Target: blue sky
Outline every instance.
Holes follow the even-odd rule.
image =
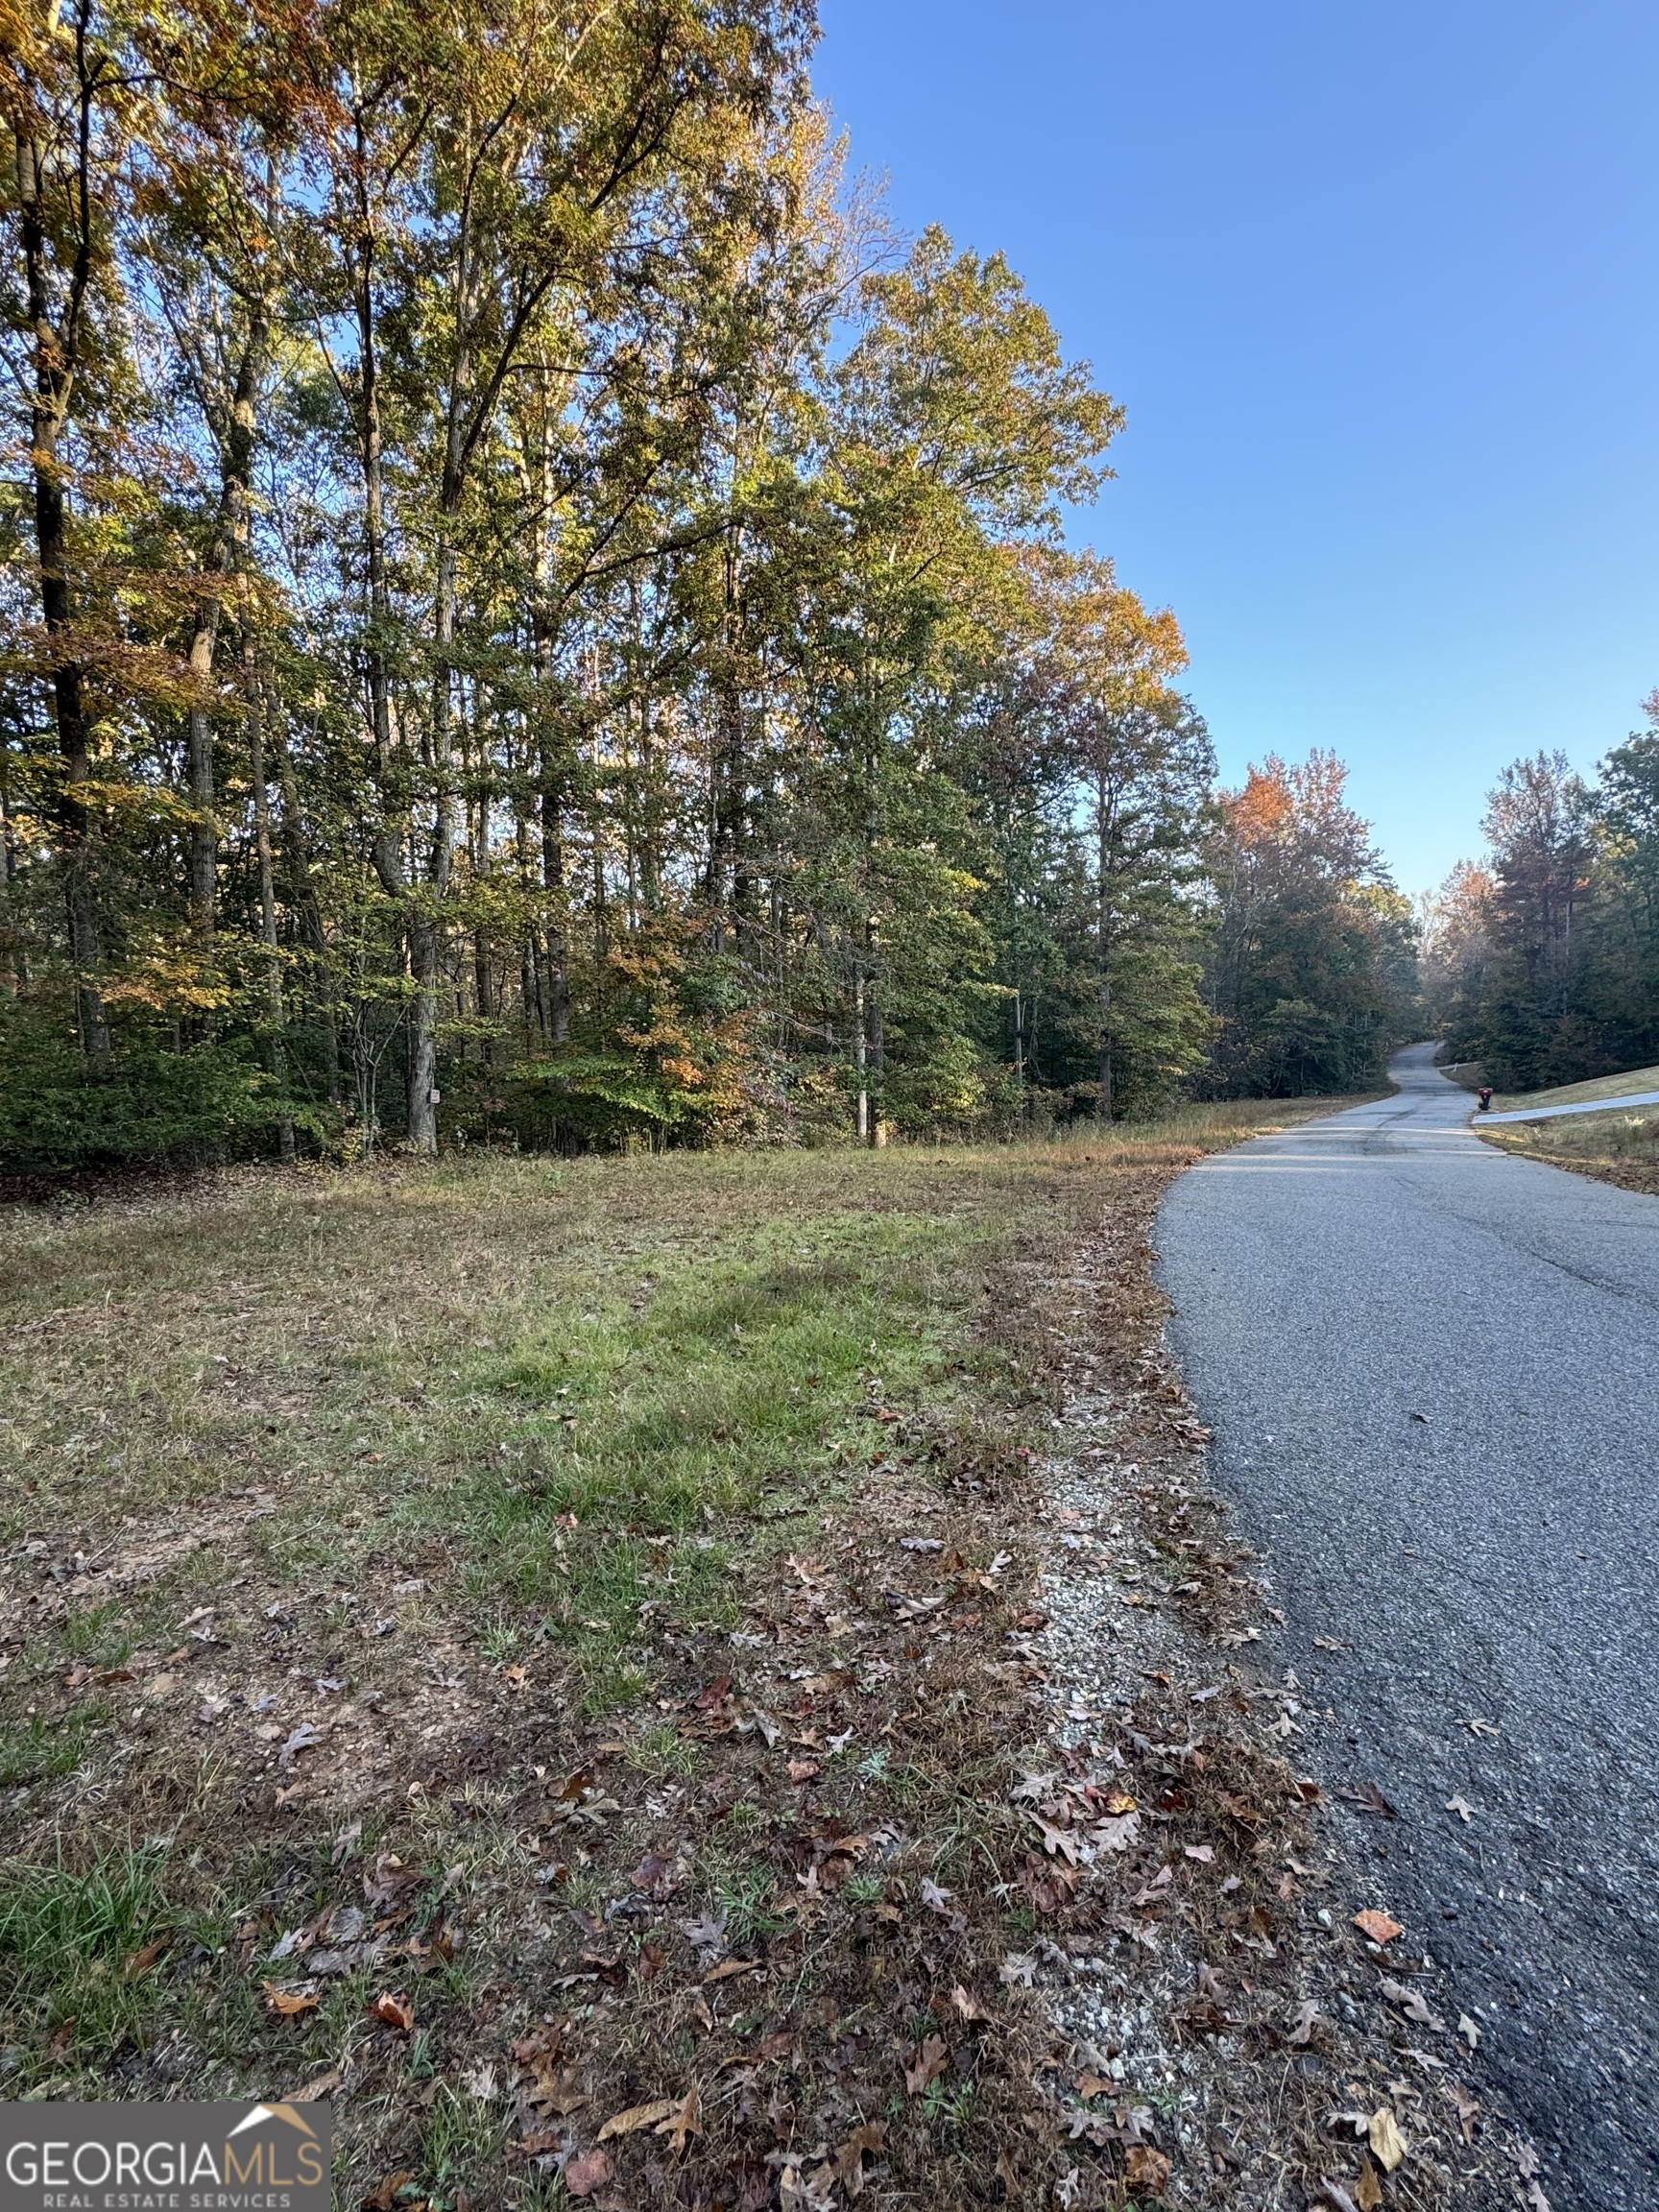
[[[1336,748],[1403,890],[1421,891],[1479,846],[1483,793],[1516,754],[1559,745],[1584,769],[1640,721],[1637,702],[1659,682],[1659,167],[1652,159],[1659,9],[1630,0],[825,0],[815,83],[851,133],[855,163],[888,176],[890,213],[910,232],[936,219],[963,245],[1006,251],[1074,352],[1129,410],[1113,485],[1074,532],[1116,557],[1121,579],[1181,617],[1193,658],[1190,683],[1231,780],[1263,752]]]

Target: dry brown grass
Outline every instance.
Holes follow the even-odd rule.
[[[1648,1109],[1564,1116],[1551,1120],[1495,1128],[1478,1121],[1474,1126],[1486,1142],[1512,1154],[1648,1194],[1659,1195],[1659,1111]]]

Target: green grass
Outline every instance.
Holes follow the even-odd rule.
[[[9,2004],[24,2014],[35,2012],[47,2030],[65,2022],[78,2038],[91,2041],[116,2034],[136,2016],[140,2000],[125,1970],[146,1943],[170,1926],[159,1893],[167,1848],[161,1842],[107,1847],[82,1870],[65,1862],[60,1845],[50,1859],[0,1863],[0,1980],[9,1985]]]
[[[57,1779],[74,1773],[86,1755],[88,1745],[108,1719],[108,1707],[90,1700],[68,1714],[49,1719],[36,1714],[0,1720],[0,1788],[25,1787],[45,1779]]]

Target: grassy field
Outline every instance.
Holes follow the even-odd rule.
[[[1493,1111],[1518,1111],[1565,1105],[1587,1104],[1602,1100],[1613,1101],[1633,1094],[1659,1090],[1659,1067],[1650,1067],[1573,1084],[1529,1093],[1494,1096]]]
[[[153,1201],[9,1208],[0,1223],[0,2095],[334,2097],[341,2203],[460,2212],[657,2189],[666,2160],[738,2176],[743,2202],[770,2202],[798,2124],[854,2195],[868,2155],[917,2203],[958,2200],[998,2158],[996,2065],[927,2072],[941,2021],[1019,2039],[1019,1991],[932,1994],[992,1924],[1013,1937],[1031,1917],[999,1879],[979,1784],[1019,1725],[1003,1646],[1021,1619],[1022,1562],[998,1512],[1041,1450],[1051,1409],[1045,1262],[1120,1208],[1141,1222],[1166,1177],[1202,1151],[1328,1105],[1196,1109],[1159,1126],[1029,1147],[446,1162],[430,1168],[228,1174]],[[937,1904],[884,1981],[882,1941],[929,1889],[962,1898],[952,1969]],[[848,2119],[848,2083],[889,2044],[910,2053],[896,2088]]]

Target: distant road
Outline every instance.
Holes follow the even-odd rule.
[[[1402,1094],[1212,1158],[1177,1181],[1158,1216],[1161,1273],[1178,1311],[1171,1330],[1203,1417],[1216,1429],[1215,1473],[1276,1585],[1284,1659],[1335,1714],[1309,1747],[1332,1785],[1374,1781],[1399,1812],[1398,1821],[1353,1815],[1347,1829],[1368,1887],[1455,1976],[1455,1997],[1483,2026],[1482,2055],[1546,2159],[1544,2184],[1555,2212],[1655,2212],[1659,2181],[1659,1201],[1483,1146],[1466,1128],[1470,1098],[1431,1068],[1432,1046],[1416,1046],[1392,1064]]]

